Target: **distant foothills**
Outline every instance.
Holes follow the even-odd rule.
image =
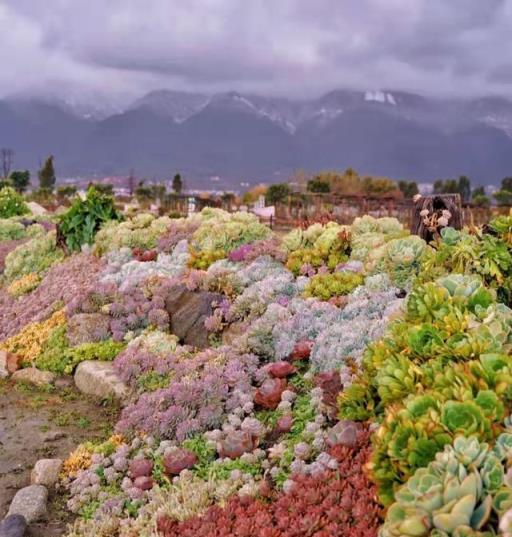
[[[502,179],[512,176],[512,102],[502,97],[485,97],[477,99],[435,99],[398,91],[363,91],[335,90],[316,99],[302,100],[258,96],[233,92],[211,95],[162,90],[150,93],[121,109],[107,110],[96,103],[76,105],[62,100],[14,96],[0,100],[0,147],[10,151],[12,169],[30,171],[34,178],[49,154],[54,156],[58,180],[87,181],[108,177],[125,179],[131,175],[154,182],[167,181],[178,169],[186,180],[187,188],[239,192],[261,183],[291,183],[298,168],[313,177],[318,170],[345,170],[351,166],[363,176],[377,176],[433,185],[435,181],[465,176],[470,178],[474,186],[485,185],[499,191]]]

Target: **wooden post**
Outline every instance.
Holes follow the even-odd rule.
[[[435,236],[435,232],[429,229],[424,223],[424,219],[420,213],[425,210],[429,211],[429,215],[436,214],[441,216],[443,210],[449,211],[451,215],[448,222],[448,226],[458,229],[462,229],[463,225],[463,217],[460,194],[435,194],[437,195],[424,196],[420,197],[414,204],[412,218],[411,233],[419,236],[429,243]]]

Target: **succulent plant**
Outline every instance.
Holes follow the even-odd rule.
[[[316,297],[322,300],[328,300],[333,297],[345,295],[349,293],[357,287],[363,284],[364,280],[363,276],[359,274],[351,272],[337,272],[333,274],[319,274],[312,277],[306,286],[304,292],[304,296],[309,297]]]
[[[287,386],[287,381],[282,378],[269,378],[263,382],[263,383],[256,391],[254,398],[254,403],[260,407],[273,410],[278,406],[281,400],[281,395]]]
[[[421,468],[395,493],[396,502],[389,508],[385,522],[380,531],[380,537],[420,537],[424,536],[449,537],[461,537],[466,536],[479,537],[494,535],[491,519],[492,512],[496,510],[496,498],[512,498],[512,489],[503,486],[504,472],[501,460],[487,443],[480,443],[476,438],[459,436],[425,468]],[[505,455],[512,454],[510,448]]]
[[[179,475],[183,470],[192,468],[198,461],[196,454],[186,449],[178,449],[165,455],[163,461],[164,468],[166,473],[171,476]]]

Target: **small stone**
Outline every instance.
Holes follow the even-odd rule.
[[[12,378],[15,381],[20,382],[24,382],[32,384],[38,386],[42,386],[47,385],[53,383],[56,377],[53,373],[46,371],[42,371],[34,367],[28,367],[30,368],[21,369],[13,373]]]
[[[57,483],[63,460],[59,459],[42,459],[37,461],[31,473],[31,484],[36,485],[43,485],[49,488],[53,487]]]
[[[115,371],[112,362],[89,360],[80,363],[77,368],[74,377],[75,384],[80,391],[85,394],[94,396],[100,399],[105,399],[111,397],[118,399],[124,399],[128,394],[128,388],[120,379]]]
[[[32,485],[21,489],[17,492],[12,501],[7,515],[13,515],[17,514],[23,516],[28,524],[44,518],[47,512],[47,506],[48,490],[43,485]]]
[[[7,516],[4,520],[0,522],[0,537],[22,537],[25,533],[27,527],[27,523],[24,516],[17,514]]]
[[[57,378],[54,383],[57,388],[68,388],[72,386],[73,386],[74,380],[73,382],[73,377],[69,375],[68,375]]]
[[[43,435],[42,441],[45,442],[53,442],[61,439],[67,437],[67,433],[66,433],[62,431],[49,431]]]

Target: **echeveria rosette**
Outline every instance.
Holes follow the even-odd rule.
[[[494,526],[495,515],[504,512],[496,507],[508,505],[508,499],[512,498],[512,490],[505,483],[502,461],[512,454],[510,448],[498,455],[488,444],[479,442],[475,437],[467,438],[459,435],[452,444],[446,446],[427,467],[418,469],[412,477],[396,492],[395,501],[388,510],[386,520],[379,533],[380,537],[421,537],[425,536],[446,537],[482,537],[495,535]],[[501,438],[511,436],[507,433],[497,440],[502,443]]]
[[[441,239],[446,245],[452,246],[456,244],[460,239],[460,232],[452,227],[448,226],[443,228],[442,228],[440,233]]]
[[[480,391],[473,397],[470,389],[453,390],[462,400],[446,400],[443,392],[435,391],[421,395],[410,395],[404,402],[404,406],[393,406],[386,409],[385,418],[373,440],[374,448],[371,464],[372,475],[379,488],[380,499],[385,505],[392,501],[395,487],[411,476],[414,471],[428,465],[445,445],[450,444],[455,437],[460,434],[473,435],[480,440],[492,440],[501,432],[504,409],[503,405],[494,392],[487,390]]]
[[[421,261],[424,252],[427,246],[424,240],[414,235],[408,237],[393,239],[382,246],[374,252],[370,253],[369,258],[370,262],[368,269],[373,272],[387,272],[390,276],[394,284],[401,288],[409,288],[420,269]]]

